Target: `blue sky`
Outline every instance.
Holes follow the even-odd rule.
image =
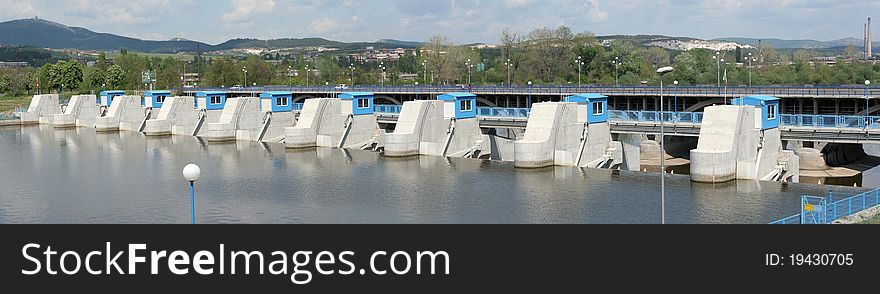
[[[662,0],[654,1],[632,0],[409,0],[188,0],[29,0],[0,0],[2,21],[35,16],[73,26],[85,27],[92,30],[148,39],[166,39],[182,37],[214,44],[236,37],[266,38],[301,37],[321,37],[344,41],[373,41],[385,38],[416,41],[422,41],[435,34],[442,34],[457,43],[484,42],[497,43],[501,32],[506,27],[525,34],[534,27],[567,25],[576,32],[591,31],[599,35],[620,34],[659,34],[702,38],[741,37],[829,40],[849,37],[862,38],[862,26],[870,11],[880,11],[880,0]],[[874,21],[880,22],[879,12]]]

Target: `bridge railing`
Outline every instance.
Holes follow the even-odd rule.
[[[400,113],[402,109],[402,105],[382,105],[376,104],[378,105],[374,105],[376,114],[377,113],[387,113],[396,114]]]
[[[579,93],[599,93],[607,95],[642,95],[655,96],[660,94],[660,86],[647,86],[567,85],[504,86],[490,85],[390,85],[386,86],[376,85],[359,85],[342,88],[331,86],[267,86],[236,88],[189,88],[185,91],[228,91],[245,93],[250,92],[258,93],[272,91],[283,91],[315,93],[327,93],[352,92],[369,92],[380,93],[437,94],[449,92],[470,92],[478,94],[522,94],[545,95],[569,95]],[[728,87],[706,86],[673,86],[665,87],[663,92],[669,96],[680,95],[719,95],[731,97],[751,95],[764,95],[786,97],[828,97],[865,98],[866,88],[862,86],[845,86],[732,86]],[[867,95],[871,97],[880,97],[880,87],[868,87]]]
[[[848,116],[826,115],[782,114],[781,121],[782,126],[799,127],[836,128],[841,128],[880,129],[880,116]]]
[[[517,118],[528,118],[531,109],[525,108],[508,108],[486,107],[479,107],[477,115],[485,117],[494,117]]]
[[[801,207],[801,213],[779,220],[769,223],[772,224],[803,224],[804,215],[812,212],[821,210],[824,214],[824,219],[815,220],[807,223],[812,223],[817,222],[821,224],[828,224],[845,217],[851,216],[871,208],[880,206],[880,189],[869,191],[832,202],[833,198],[833,194],[829,194],[827,202],[831,202],[824,207],[820,207],[812,205],[801,205],[809,207]],[[810,197],[814,199],[819,197]],[[810,196],[804,196],[805,198]]]
[[[654,122],[658,123],[661,121],[669,123],[701,123],[703,118],[703,113],[699,112],[667,112],[645,111],[631,111],[609,110],[609,120],[612,121],[637,122]]]

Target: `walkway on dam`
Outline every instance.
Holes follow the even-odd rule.
[[[346,92],[371,92],[378,95],[387,94],[401,94],[432,95],[453,92],[465,92],[481,95],[516,95],[520,96],[533,95],[571,95],[579,93],[597,93],[609,96],[636,96],[643,97],[660,96],[661,92],[659,86],[603,86],[589,85],[579,86],[575,85],[493,86],[435,85],[422,85],[384,86],[372,85],[354,86],[338,89],[333,85],[328,86],[277,86],[249,87],[232,89],[222,88],[192,88],[184,90],[191,94],[201,91],[222,91],[230,93],[247,94],[277,91],[288,91],[297,94],[314,94]],[[666,86],[663,92],[666,96],[719,98],[728,97],[739,97],[753,95],[767,95],[782,98],[856,98],[873,97],[880,97],[880,87],[846,86],[733,86],[726,87],[707,86]]]

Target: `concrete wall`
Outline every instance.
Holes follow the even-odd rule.
[[[40,123],[49,124],[53,124],[54,115],[61,113],[61,106],[59,103],[59,98],[58,94],[47,94],[45,95],[34,95],[26,112],[19,113],[21,124],[35,124]]]
[[[144,133],[149,136],[171,135],[173,126],[180,126],[185,129],[193,130],[198,121],[199,111],[195,107],[195,97],[171,97],[166,99],[161,109],[159,109],[156,119],[148,120],[144,129]]]
[[[573,165],[583,128],[578,122],[578,111],[576,103],[551,102],[535,103],[530,114],[523,140],[515,142],[514,151],[514,166],[524,168],[537,168],[555,165]]]
[[[333,98],[314,98],[305,100],[304,105],[299,118],[294,126],[286,128],[284,132],[285,138],[285,146],[288,148],[308,148],[317,146],[318,136],[319,131],[324,121],[324,116],[333,116],[340,108],[340,100]],[[323,143],[328,144],[332,143],[332,138],[325,138]],[[338,119],[328,119],[327,124],[332,124]],[[333,128],[329,126],[325,128]]]
[[[775,175],[783,175],[793,181],[798,181],[800,159],[792,152],[783,152],[781,137],[781,132],[778,128],[762,130],[755,117],[757,110],[752,106],[713,106],[706,108],[697,149],[691,150],[691,177],[693,181],[702,182],[722,182],[738,179],[746,179],[757,180],[775,178]]]
[[[143,121],[145,117],[144,109],[140,104],[141,97],[135,96],[120,96],[115,97],[105,116],[96,119],[96,127],[99,132],[107,131],[128,130],[136,130]]]
[[[206,137],[209,142],[215,142],[232,141],[236,140],[237,134],[237,130],[250,130],[259,128],[262,124],[261,120],[263,115],[260,111],[260,98],[254,97],[245,97],[241,98],[231,98],[227,99],[226,104],[217,122],[208,124],[208,133]]]
[[[445,145],[446,132],[449,126],[449,120],[444,119],[444,108],[443,101],[433,100],[420,100],[416,101],[409,101],[404,103],[394,132],[385,134],[385,156],[394,157],[399,157],[423,154],[438,154],[442,152],[441,148]]]
[[[622,145],[622,157],[621,169],[632,171],[641,171],[641,142],[646,140],[646,136],[638,134],[618,134],[618,140]]]
[[[62,114],[56,114],[53,123],[56,128],[79,127],[93,127],[98,114],[98,107],[96,101],[97,97],[94,95],[76,95],[71,98],[67,107]]]

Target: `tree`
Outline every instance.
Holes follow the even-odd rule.
[[[105,83],[107,87],[114,88],[120,88],[124,86],[126,78],[125,77],[125,70],[120,66],[115,64],[110,66],[106,77]]]
[[[251,55],[241,64],[240,68],[247,68],[247,83],[251,84],[255,83],[259,85],[265,85],[270,84],[273,76],[273,73],[268,63],[257,55]],[[242,80],[244,76],[242,72]]]

